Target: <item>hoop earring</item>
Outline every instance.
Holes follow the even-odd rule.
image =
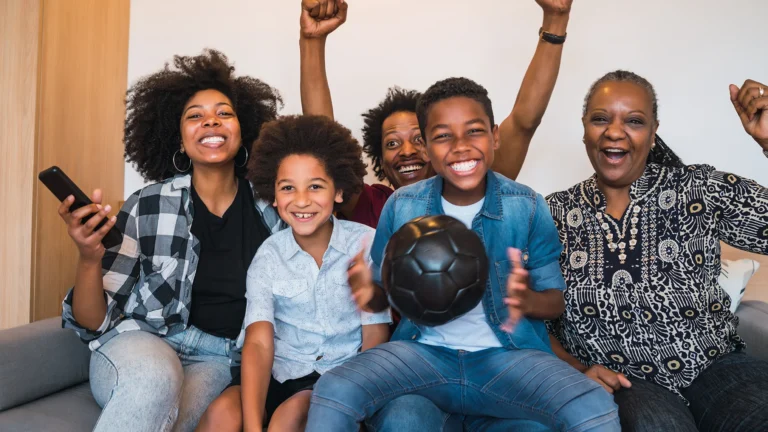
[[[249,154],[247,149],[245,146],[241,145],[241,149],[242,147],[245,151],[246,156],[245,157],[243,164],[239,165],[236,164],[235,166],[239,168],[245,167],[246,166],[248,162]],[[239,155],[239,150],[238,153]]]
[[[192,165],[192,162],[190,158],[189,162],[189,166],[185,169],[183,170],[179,168],[176,162],[176,155],[180,153],[180,150],[178,150],[173,154],[172,161],[175,169],[180,173],[184,173],[190,170]]]

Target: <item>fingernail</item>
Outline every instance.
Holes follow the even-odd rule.
[[[116,220],[116,216],[112,216],[110,220],[113,222],[117,221]]]
[[[106,212],[110,212],[112,208],[111,209],[111,205],[106,205],[108,206],[104,207],[104,209]]]
[[[100,204],[97,204],[97,207],[99,210],[103,208],[102,207]]]

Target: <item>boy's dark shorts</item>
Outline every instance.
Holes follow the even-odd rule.
[[[279,382],[272,377],[270,379],[265,406],[266,415],[265,418],[265,426],[270,420],[272,415],[281,404],[294,395],[305,390],[312,390],[320,375],[316,371],[306,376],[300,378],[288,380],[282,383]],[[226,387],[241,386],[241,368],[239,365],[231,368],[232,378],[232,382]]]

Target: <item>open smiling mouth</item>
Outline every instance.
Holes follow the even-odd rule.
[[[608,148],[610,149],[605,149],[600,152],[607,158],[609,162],[613,163],[617,163],[623,160],[623,159],[629,152],[619,149],[614,149]]]
[[[478,160],[469,160],[467,161],[463,161],[450,164],[449,163],[449,167],[455,172],[459,174],[463,174],[468,173],[474,170],[478,163]]]
[[[218,148],[226,141],[225,137],[216,135],[217,136],[208,136],[201,139],[200,142],[202,145],[211,148]]]
[[[400,174],[412,174],[416,173],[421,170],[426,166],[426,164],[420,163],[411,163],[411,164],[399,166],[397,169]]]
[[[294,218],[300,221],[307,221],[313,218],[317,213],[299,213],[294,212],[290,213],[292,214]]]

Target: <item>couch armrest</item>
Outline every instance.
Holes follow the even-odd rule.
[[[738,334],[745,340],[748,346],[746,352],[749,355],[768,361],[768,303],[754,300],[741,302],[736,314],[739,318]]]
[[[90,349],[70,330],[62,329],[61,318],[52,318],[26,325],[0,331],[0,397],[0,411],[31,401],[88,380]]]

